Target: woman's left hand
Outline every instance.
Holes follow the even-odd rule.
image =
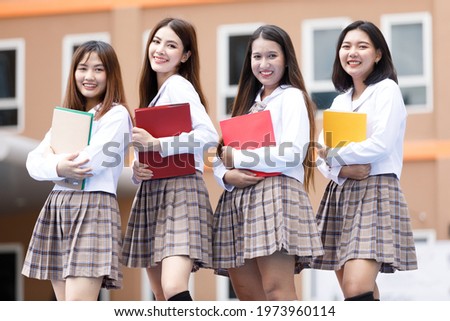
[[[148,164],[139,163],[139,160],[135,160],[133,164],[132,171],[133,169],[133,176],[136,180],[141,181],[148,180],[152,178],[153,177],[153,173],[149,168]]]

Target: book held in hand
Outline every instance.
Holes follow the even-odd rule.
[[[360,142],[366,139],[367,115],[364,113],[350,112],[346,112],[330,110],[325,110],[323,113],[323,132],[325,145],[331,148],[341,147],[345,146],[351,142]]]
[[[56,107],[53,112],[53,116],[51,130],[51,137],[50,144],[55,154],[68,153],[75,153],[82,150],[89,145],[91,134],[93,118],[94,115],[92,113],[61,107]],[[84,186],[85,180],[81,180],[66,178],[64,180],[58,181],[54,181],[56,184],[78,190],[83,190]]]
[[[192,131],[192,125],[189,102],[188,103],[174,104],[135,109],[135,116],[136,126],[144,129],[156,138],[178,136],[183,132],[187,133]],[[180,176],[188,175],[196,173],[194,153],[187,153],[171,155],[166,157],[162,157],[159,152],[149,151],[139,151],[139,162],[149,165],[149,169],[153,171],[153,175],[152,179],[156,179]]]
[[[234,117],[221,121],[220,124],[224,146],[230,146],[237,149],[244,150],[249,150],[262,147],[275,146],[276,142],[270,112],[269,110],[266,110],[258,112]],[[264,177],[280,175],[282,173],[276,172],[265,172],[250,170],[258,176],[264,176]]]

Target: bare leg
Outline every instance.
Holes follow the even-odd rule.
[[[193,265],[193,261],[187,256],[173,256],[164,258],[161,264],[161,283],[165,298],[168,299],[177,294],[188,290],[189,280]]]
[[[266,295],[267,300],[273,301],[274,300],[296,300],[298,299],[296,295],[294,278],[295,264],[295,256],[284,254],[278,251],[269,256],[260,257],[256,259],[261,274],[263,287]]]
[[[96,301],[98,298],[102,283],[103,277],[94,278],[78,277],[70,277],[66,279],[65,294],[65,299],[68,301]]]
[[[244,265],[240,267],[236,268],[229,269],[228,271],[233,288],[239,300],[244,301],[265,301],[266,299],[261,277],[255,258],[251,260],[246,260]]]
[[[166,301],[163,291],[161,283],[161,264],[159,264],[155,267],[147,268],[146,271],[150,282],[151,288],[156,300],[159,301]]]
[[[52,280],[51,283],[57,300],[60,301],[65,301],[65,294],[66,282],[62,280]]]
[[[341,270],[335,272],[345,298],[351,297],[368,292],[374,292],[374,297],[379,299],[379,292],[375,281],[379,271],[380,264],[373,260],[359,259],[355,259],[346,262]]]
[[[380,300],[380,294],[379,289],[376,283],[375,282],[374,295],[374,299],[376,300]]]

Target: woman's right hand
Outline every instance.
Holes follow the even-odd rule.
[[[343,166],[339,174],[339,177],[348,178],[355,180],[362,180],[368,178],[369,174],[370,174],[371,166],[370,164],[357,164],[355,165],[351,165]]]
[[[138,181],[142,181],[151,179],[153,176],[153,172],[149,169],[147,168],[150,167],[146,164],[138,162],[140,161],[135,160],[133,164],[132,171],[133,169],[133,177]]]
[[[225,174],[223,179],[226,184],[232,185],[239,188],[244,188],[249,186],[254,185],[264,179],[264,177],[262,177],[256,176],[253,172],[246,170],[236,169],[232,169],[228,171]]]
[[[140,151],[153,151],[157,152],[161,151],[161,145],[160,141],[149,133],[144,129],[136,127],[133,127],[132,132],[132,143],[134,147],[135,147]]]
[[[59,177],[70,178],[79,180],[94,176],[91,172],[92,172],[92,168],[88,167],[82,167],[89,162],[89,159],[81,160],[75,160],[79,155],[79,153],[75,153],[67,156],[62,159],[58,162],[56,170]]]

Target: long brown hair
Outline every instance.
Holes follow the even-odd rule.
[[[144,60],[143,63],[140,76],[139,93],[139,108],[147,107],[156,95],[158,91],[156,72],[152,70],[148,55],[149,47],[157,31],[163,27],[167,26],[173,30],[180,39],[183,45],[184,54],[190,51],[190,58],[179,66],[178,74],[184,77],[192,84],[199,96],[202,104],[206,109],[207,103],[202,90],[199,76],[200,70],[200,66],[198,49],[196,32],[194,26],[190,23],[184,20],[176,18],[165,18],[158,23],[152,30],[147,41]]]
[[[112,46],[102,41],[87,41],[79,46],[74,53],[72,59],[65,97],[63,103],[64,107],[77,110],[86,111],[86,99],[77,88],[75,78],[75,74],[78,64],[87,56],[88,57],[93,52],[97,53],[98,57],[102,61],[106,74],[106,89],[101,99],[101,109],[95,114],[95,119],[98,120],[112,108],[114,104],[120,104],[126,107],[130,114],[129,110],[127,106],[121,73],[120,65],[116,54]]]
[[[238,88],[238,92],[233,104],[232,111],[232,116],[235,116],[247,114],[254,103],[255,98],[261,88],[261,84],[254,75],[251,68],[251,61],[252,45],[254,41],[260,37],[278,43],[282,49],[285,58],[286,66],[285,73],[280,81],[279,85],[289,85],[301,90],[306,104],[310,128],[310,140],[303,164],[305,175],[304,187],[308,191],[310,186],[314,186],[314,154],[315,120],[315,106],[308,94],[305,85],[297,60],[294,48],[291,40],[289,36],[284,30],[277,26],[273,25],[265,25],[258,28],[249,39],[246,55],[241,72]]]

